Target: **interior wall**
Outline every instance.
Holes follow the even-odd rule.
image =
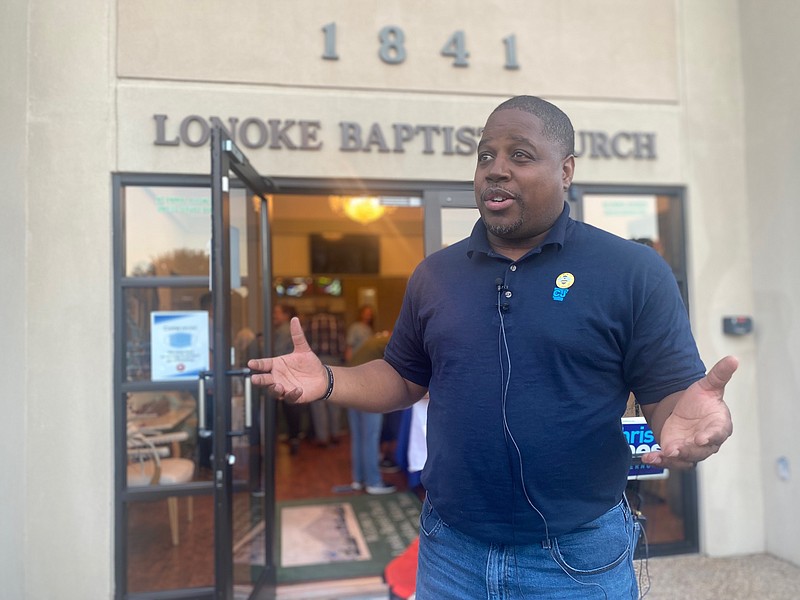
[[[800,497],[800,447],[796,444],[800,414],[800,271],[797,267],[797,225],[800,221],[800,209],[797,198],[800,182],[798,134],[800,130],[800,47],[796,27],[800,20],[800,4],[792,0],[775,0],[767,5],[757,0],[740,0],[742,31],[742,59],[745,88],[746,158],[748,183],[750,232],[753,266],[752,286],[755,294],[755,337],[757,341],[756,359],[759,371],[757,409],[760,415],[762,478],[754,483],[763,485],[765,502],[766,547],[768,552],[800,565],[800,519],[794,518]]]

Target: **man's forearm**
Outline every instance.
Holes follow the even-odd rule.
[[[425,394],[426,388],[409,382],[400,376],[395,369],[384,360],[375,360],[355,367],[331,367],[334,377],[334,388],[329,400],[341,406],[372,412],[390,412],[411,406]]]
[[[660,443],[661,437],[661,431],[666,420],[672,413],[674,408],[684,391],[679,391],[667,396],[657,403],[641,405],[642,412],[654,434],[656,441]]]

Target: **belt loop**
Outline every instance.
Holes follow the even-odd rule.
[[[627,510],[629,514],[633,514],[633,511],[628,499],[627,495],[623,490],[623,497],[624,503],[627,508]]]

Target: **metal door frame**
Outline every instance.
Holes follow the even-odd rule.
[[[219,600],[233,600],[233,487],[232,464],[228,460],[232,455],[232,440],[229,434],[231,426],[231,393],[230,378],[224,375],[228,369],[231,345],[229,300],[231,289],[229,194],[231,185],[230,175],[232,171],[248,189],[260,199],[265,210],[261,210],[262,284],[269,290],[272,279],[269,254],[270,232],[266,209],[268,191],[267,179],[261,177],[234,143],[220,127],[213,127],[211,134],[211,188],[212,228],[211,261],[211,291],[215,317],[213,329],[213,372],[214,408],[213,437],[214,457],[212,468],[214,491],[214,532],[215,598]],[[274,476],[265,478],[264,508],[266,551],[265,568],[254,588],[254,597],[266,586],[275,586],[275,569],[272,545],[274,530]],[[271,294],[267,292],[264,296],[264,339],[271,339]],[[274,472],[274,454],[271,460],[264,460],[264,468]],[[265,432],[264,447],[270,447],[265,443],[275,436]],[[264,416],[266,423],[274,427],[274,419]]]

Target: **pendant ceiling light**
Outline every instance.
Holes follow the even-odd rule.
[[[381,203],[379,197],[371,196],[330,196],[329,203],[334,212],[342,213],[352,220],[364,225],[374,222],[381,218],[386,212],[386,208]]]

